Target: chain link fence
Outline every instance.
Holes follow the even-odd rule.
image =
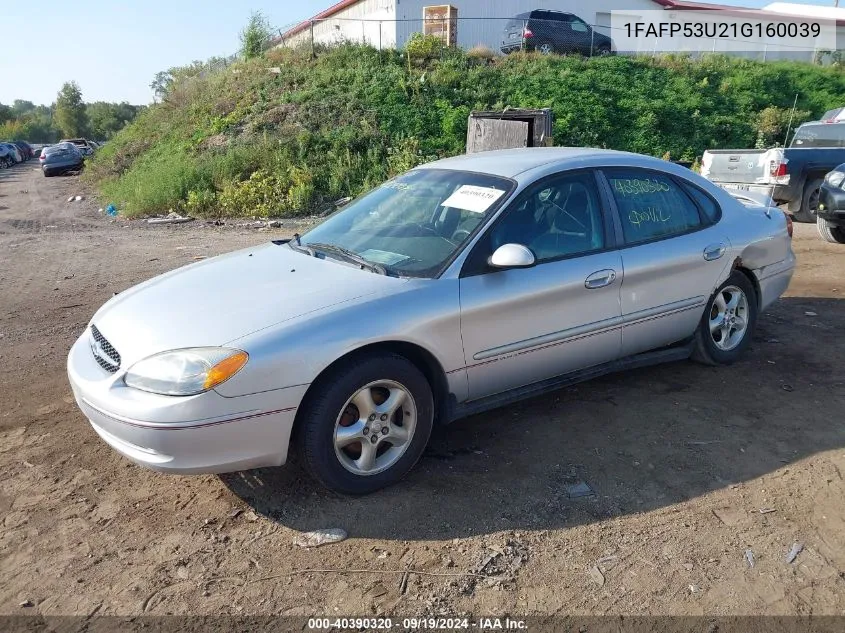
[[[315,48],[350,43],[365,44],[381,50],[403,47],[416,32],[439,36],[445,45],[455,45],[464,49],[484,50],[499,55],[520,51],[533,51],[544,54],[578,55],[590,57],[615,54],[626,55],[655,55],[669,52],[694,56],[719,53],[764,61],[782,59],[811,62],[836,61],[842,57],[842,51],[820,49],[808,50],[806,44],[795,45],[782,40],[744,38],[704,37],[680,38],[673,43],[671,50],[665,50],[665,40],[644,37],[634,40],[621,28],[611,26],[608,13],[606,24],[591,24],[573,16],[556,20],[537,19],[525,14],[515,17],[459,18],[392,20],[332,18],[306,21],[281,31],[275,46]],[[624,42],[624,48],[617,43]]]

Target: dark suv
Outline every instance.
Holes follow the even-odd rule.
[[[820,188],[819,201],[816,213],[817,223],[819,233],[824,240],[833,243],[845,244],[845,164],[842,164],[827,174]]]
[[[596,31],[584,21],[574,14],[547,10],[535,10],[517,15],[508,22],[504,30],[504,37],[501,51],[506,54],[519,50],[536,51],[546,54],[555,53],[561,54],[576,53],[588,56],[613,54],[614,48],[612,39]]]

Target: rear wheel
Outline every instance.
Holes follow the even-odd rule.
[[[800,209],[794,216],[795,220],[800,222],[811,223],[816,221],[816,212],[818,207],[820,188],[824,179],[818,178],[809,181],[805,186]]]
[[[434,408],[431,387],[422,372],[406,358],[393,354],[373,354],[351,359],[314,383],[297,422],[296,440],[299,454],[305,466],[318,481],[329,489],[346,494],[366,494],[395,483],[407,474],[422,455],[432,430]]]
[[[817,216],[817,228],[820,235],[825,241],[832,243],[845,244],[845,227],[839,226],[831,223]]]
[[[757,315],[757,299],[755,289],[747,277],[739,271],[734,271],[728,279],[712,296],[703,315],[695,335],[695,345],[692,357],[697,361],[711,365],[731,364],[737,360],[750,344]]]
[[[544,55],[549,55],[555,52],[555,50],[551,43],[545,42],[536,47],[536,50],[540,53]]]

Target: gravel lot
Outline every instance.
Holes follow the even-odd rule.
[[[341,498],[313,485],[297,465],[224,476],[174,477],[147,472],[121,458],[96,437],[73,402],[64,369],[67,351],[97,307],[113,294],[154,275],[201,258],[257,244],[285,233],[200,223],[157,227],[100,216],[93,201],[66,202],[81,189],[76,176],[44,179],[32,161],[0,173],[0,614],[290,614],[295,615],[442,614],[845,614],[845,304],[845,248],[823,243],[812,225],[796,225],[797,273],[787,296],[761,317],[750,354],[731,368],[710,368],[687,362],[617,374],[459,422],[438,435],[418,467],[398,486],[365,498]],[[314,550],[300,550],[292,541],[300,531],[335,527],[347,529],[350,539]],[[584,481],[596,494],[571,499],[570,486]],[[791,565],[784,557],[796,541],[805,546]],[[753,569],[744,556],[752,550]]]

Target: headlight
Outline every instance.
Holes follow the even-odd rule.
[[[845,180],[845,172],[837,171],[833,171],[827,174],[825,179],[829,185],[837,188],[841,188],[843,183]]]
[[[189,348],[160,353],[135,363],[128,371],[124,379],[126,385],[140,390],[163,395],[181,396],[198,394],[211,389],[229,379],[245,365],[248,359],[248,353],[235,349],[210,347],[212,348]]]

